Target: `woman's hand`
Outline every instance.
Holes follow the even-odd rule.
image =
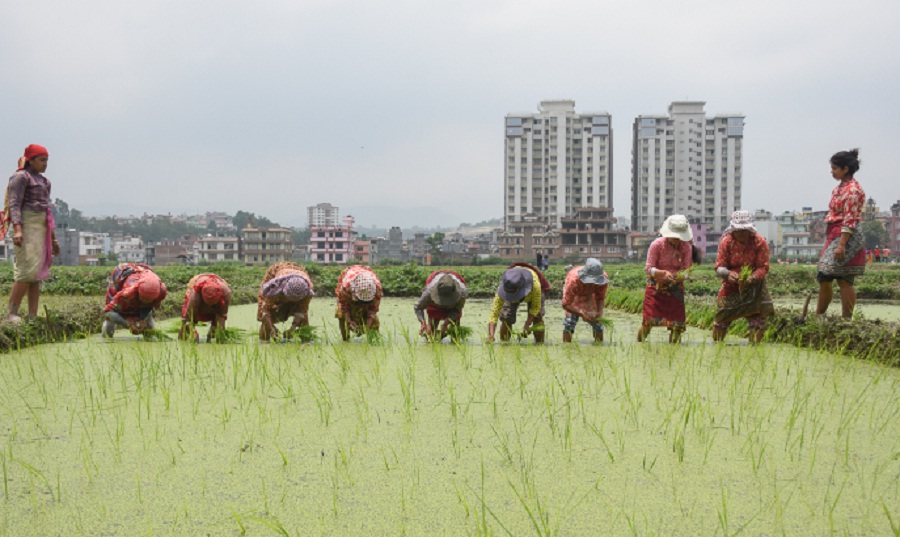
[[[839,244],[834,251],[835,259],[839,262],[843,262],[845,257],[846,252],[846,248],[843,244]]]
[[[738,272],[736,271],[730,271],[727,278],[727,281],[732,284],[737,284],[740,280],[740,276]]]
[[[659,282],[674,281],[674,277],[669,271],[663,270],[657,270],[654,275],[655,281]]]
[[[23,234],[20,227],[14,231],[13,236],[13,242],[15,246],[21,247],[23,244]]]
[[[60,245],[59,243],[55,238],[52,242],[52,256],[59,256],[60,252]]]

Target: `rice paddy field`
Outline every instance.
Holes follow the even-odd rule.
[[[334,299],[316,298],[310,313],[320,338],[313,344],[257,342],[254,306],[232,307],[228,325],[247,331],[242,342],[223,344],[141,341],[121,329],[112,342],[96,336],[74,342],[39,346],[0,356],[0,461],[2,472],[0,535],[496,535],[900,535],[900,370],[870,362],[778,344],[751,346],[730,337],[725,344],[712,345],[708,332],[689,329],[681,346],[668,346],[665,331],[656,328],[646,344],[633,343],[640,317],[607,311],[614,324],[602,345],[591,345],[590,328],[579,324],[574,345],[560,343],[562,311],[557,300],[548,302],[548,344],[483,344],[489,302],[470,299],[462,322],[474,331],[464,344],[429,344],[419,337],[411,299],[385,299],[382,304],[383,341],[341,343],[333,317]]]

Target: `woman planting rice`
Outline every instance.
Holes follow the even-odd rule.
[[[524,337],[533,332],[535,339],[535,343],[543,343],[545,334],[544,327],[544,309],[545,291],[549,290],[549,283],[536,268],[526,263],[515,263],[502,274],[488,320],[488,333],[487,342],[494,342],[497,322],[501,320],[500,341],[509,341],[512,333],[512,327],[516,322],[518,306],[523,302],[527,304],[527,317],[520,334]]]
[[[219,330],[224,331],[229,307],[232,300],[232,293],[225,280],[214,274],[200,274],[193,277],[188,283],[182,308],[182,323],[179,333],[179,338],[186,339],[192,336],[195,341],[199,341],[199,335],[194,327],[196,322],[210,322],[210,327],[207,336],[207,342],[211,341]]]
[[[756,232],[751,215],[748,211],[735,211],[732,215],[730,224],[719,243],[715,267],[717,275],[724,280],[718,294],[716,315],[712,335],[714,341],[723,341],[731,323],[738,318],[747,318],[750,329],[749,340],[755,344],[762,339],[767,318],[774,314],[773,302],[768,290],[765,279],[769,269],[769,248],[766,240]]]
[[[661,237],[653,241],[648,250],[646,265],[646,272],[650,278],[646,287],[643,308],[643,321],[636,338],[639,342],[644,341],[653,326],[666,326],[670,332],[669,342],[678,343],[685,328],[684,280],[692,261],[692,247],[690,243],[693,237],[688,219],[683,215],[668,216],[660,230]]]
[[[48,150],[42,146],[32,143],[25,150],[17,171],[9,180],[5,210],[0,217],[3,237],[5,237],[8,223],[12,225],[12,229],[15,260],[14,269],[14,281],[10,294],[7,321],[20,322],[19,307],[23,297],[28,296],[28,316],[32,318],[37,315],[42,281],[48,279],[53,256],[59,255],[60,246],[56,239],[50,200],[51,183],[43,174],[48,166]]]
[[[361,265],[353,265],[344,269],[339,276],[335,290],[335,294],[338,300],[335,316],[338,320],[343,341],[349,341],[351,331],[361,336],[366,330],[379,331],[379,325],[378,313],[383,292],[380,280],[369,267]]]
[[[152,311],[160,305],[167,295],[166,287],[148,265],[139,263],[121,263],[111,272],[106,297],[105,314],[106,318],[102,327],[102,335],[109,338],[113,337],[116,326],[127,327],[134,334],[140,334],[155,327]]]
[[[583,266],[575,267],[568,271],[566,276],[563,290],[562,307],[567,313],[563,323],[563,342],[571,342],[574,331],[579,319],[583,319],[592,327],[594,341],[598,343],[603,341],[603,326],[600,322],[603,315],[603,309],[609,281],[601,262],[594,258],[588,258]]]
[[[285,332],[285,337],[291,338],[302,326],[309,326],[308,311],[310,302],[314,294],[312,283],[306,271],[300,266],[292,262],[279,262],[270,266],[265,275],[258,296],[258,308],[257,319],[261,324],[259,330],[259,340],[267,341],[278,336],[278,331],[274,324],[286,321],[289,317],[293,317],[291,328]]]
[[[439,341],[445,337],[451,325],[459,327],[463,310],[468,294],[464,278],[455,272],[449,271],[435,271],[427,277],[425,287],[421,296],[413,308],[420,323],[420,333]],[[439,337],[433,335],[438,331],[438,325],[442,320]],[[425,320],[426,312],[429,319]]]
[[[860,229],[860,222],[866,199],[864,191],[853,176],[860,166],[857,149],[835,153],[830,160],[832,177],[841,182],[833,190],[826,219],[826,241],[818,263],[817,280],[819,284],[817,315],[824,316],[833,298],[833,283],[836,279],[840,290],[842,306],[842,317],[850,318],[855,307],[856,297],[854,282],[856,276],[864,274],[866,261],[866,254],[863,235]]]

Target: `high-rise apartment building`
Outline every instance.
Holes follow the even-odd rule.
[[[633,128],[632,171],[632,228],[638,232],[649,233],[657,231],[669,214],[685,214],[692,222],[706,224],[711,231],[718,232],[726,228],[732,212],[741,208],[742,148],[744,116],[739,114],[720,114],[707,119],[704,109],[705,102],[686,101],[670,103],[667,116],[644,115],[636,117]]]
[[[577,208],[586,207],[611,208],[613,196],[612,169],[612,139],[611,116],[608,112],[576,113],[574,100],[548,100],[539,102],[538,113],[508,114],[505,119],[504,217],[507,228],[514,222],[523,221],[526,215],[532,215],[551,226],[560,228],[562,219],[573,214]]]
[[[308,207],[308,227],[340,226],[342,221],[341,217],[339,213],[339,208],[328,203],[320,203],[316,205]]]

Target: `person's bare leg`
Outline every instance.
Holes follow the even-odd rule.
[[[757,344],[761,342],[763,338],[764,334],[764,329],[750,329],[748,336],[748,341],[752,344]]]
[[[563,330],[562,338],[563,342],[567,343],[571,343],[572,341],[572,334],[567,331]]]
[[[839,285],[842,304],[842,318],[852,318],[853,312],[855,308],[856,300],[856,295],[854,286],[842,280],[838,280],[838,285]]]
[[[28,314],[29,318],[33,318],[37,316],[39,305],[39,301],[41,285],[40,282],[33,282],[29,284],[27,293],[28,297]]]
[[[511,327],[507,322],[502,322],[500,330],[500,341],[509,341],[511,337]]]
[[[725,339],[727,332],[727,327],[718,327],[714,326],[712,333],[712,339],[717,342]]]
[[[22,300],[28,292],[30,286],[29,282],[15,282],[11,289],[9,301],[9,307],[7,320],[11,321],[19,317],[18,316],[19,308]]]
[[[638,342],[642,342],[646,339],[649,334],[651,330],[651,326],[648,324],[643,324],[638,328],[637,339]]]
[[[820,316],[825,315],[833,297],[833,282],[820,282],[817,304],[816,314]]]

